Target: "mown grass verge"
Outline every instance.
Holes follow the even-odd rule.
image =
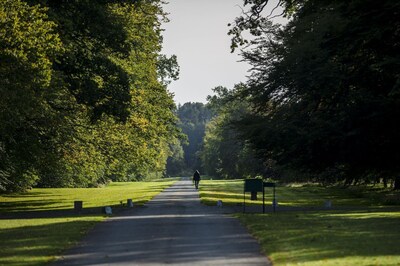
[[[325,201],[330,200],[334,206],[357,206],[367,206],[371,207],[382,206],[400,205],[400,193],[387,189],[372,187],[354,187],[346,188],[337,186],[327,187],[309,184],[303,185],[297,185],[295,184],[282,186],[278,185],[275,192],[279,206],[294,207],[322,207]],[[201,180],[200,192],[201,200],[205,205],[215,205],[217,200],[222,200],[227,205],[237,205],[243,203],[243,180]],[[250,193],[246,193],[246,205],[262,205],[262,193],[259,193],[257,201],[250,201]],[[272,188],[265,188],[266,196],[266,202],[271,205],[272,199]]]
[[[77,243],[88,230],[95,224],[107,218],[101,212],[101,207],[106,206],[120,207],[129,198],[133,199],[134,204],[142,204],[149,200],[165,188],[174,183],[176,179],[169,179],[156,182],[133,182],[113,183],[103,188],[73,188],[45,189],[33,189],[26,193],[0,195],[0,243],[0,265],[42,265],[53,260],[66,249]],[[75,214],[70,211],[73,207],[73,200],[83,200],[84,211],[80,214]]]
[[[267,254],[274,266],[282,266],[300,265],[315,266],[320,265],[329,266],[333,265],[342,266],[355,265],[359,266],[376,265],[400,265],[400,211],[390,212],[378,210],[345,212],[341,211],[309,212],[283,212],[272,214],[237,214],[240,220],[259,241],[265,254]]]
[[[19,265],[23,266],[40,265],[44,265],[45,263],[55,259],[55,256],[60,254],[67,248],[73,245],[96,223],[104,220],[103,216],[99,214],[97,215],[77,217],[45,218],[21,219],[0,219],[0,237],[2,240],[0,243],[0,265]]]
[[[370,265],[400,265],[400,206],[396,205],[400,193],[380,188],[366,187],[349,188],[331,187],[324,187],[313,185],[287,185],[277,187],[277,195],[279,206],[289,207],[278,209],[278,213],[256,214],[235,214],[249,230],[259,241],[263,250],[271,260],[275,266],[308,265],[312,266],[321,265],[336,265],[340,266],[355,265],[365,266]],[[201,182],[201,199],[204,204],[215,205],[216,200],[222,200],[225,205],[240,205],[243,201],[243,180],[209,181],[205,180]],[[331,200],[335,210],[325,210],[315,211],[315,207],[322,207],[325,200]],[[245,204],[256,205],[262,204],[260,195],[258,201],[249,202],[249,194]],[[267,188],[267,202],[271,205],[272,193]],[[290,207],[304,207],[302,212]]]

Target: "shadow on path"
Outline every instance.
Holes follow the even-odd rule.
[[[69,251],[58,261],[53,265],[151,265],[174,264],[211,265],[269,265],[267,258],[259,252],[260,248],[258,244],[239,223],[237,219],[224,215],[216,208],[204,206],[200,203],[198,193],[192,186],[190,181],[180,181],[161,193],[143,207],[122,213],[118,216],[109,219],[95,227],[79,246]]]

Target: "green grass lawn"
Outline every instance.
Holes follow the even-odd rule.
[[[235,214],[241,221],[259,241],[263,249],[275,266],[288,265],[338,265],[342,266],[353,265],[400,265],[400,206],[386,206],[398,203],[399,193],[379,188],[363,187],[354,188],[326,187],[309,185],[301,186],[292,185],[277,187],[277,197],[280,206],[305,207],[305,211],[280,211],[276,213],[258,214]],[[209,181],[204,179],[201,183],[201,189],[200,193],[202,202],[209,205],[215,205],[216,200],[222,200],[225,205],[243,204],[243,180]],[[322,207],[324,200],[331,200],[336,210],[311,211],[312,207]],[[271,204],[272,194],[270,188],[266,188],[268,204]],[[250,204],[262,204],[260,194],[259,199]],[[247,203],[251,203],[248,194]],[[306,211],[309,206],[310,211]]]
[[[353,187],[349,188],[337,187],[326,187],[314,185],[294,185],[280,186],[278,185],[276,189],[276,195],[279,206],[306,207],[322,207],[325,201],[330,200],[334,206],[368,206],[373,207],[391,205],[400,205],[400,193],[391,191],[387,189],[368,187]],[[207,205],[215,205],[217,200],[221,200],[228,205],[243,204],[243,180],[202,180],[200,188],[201,201]],[[250,193],[246,193],[246,205],[262,205],[262,193],[258,193],[258,201],[250,201]],[[265,188],[266,195],[265,199],[267,203],[271,204],[272,200],[272,188]]]
[[[237,214],[240,220],[259,241],[263,249],[275,266],[307,265],[312,266],[322,265],[326,266],[335,265],[346,266],[353,265],[357,266],[378,265],[400,265],[400,211],[394,212],[387,212],[378,210],[345,212],[341,211],[309,212],[293,212],[269,214]]]
[[[0,196],[0,265],[42,265],[54,259],[67,248],[75,244],[96,223],[104,220],[105,216],[100,211],[102,206],[119,206],[121,201],[125,203],[128,198],[132,198],[135,204],[142,204],[173,183],[175,179],[170,179],[157,182],[136,182],[112,183],[108,186],[103,188],[45,189],[33,189],[27,193],[11,194]],[[88,208],[92,211],[74,215],[69,212],[63,217],[59,212],[72,209],[74,200],[83,200],[83,208]],[[59,214],[52,217],[52,210]],[[22,216],[29,213],[27,217]]]
[[[96,223],[104,220],[103,215],[92,215],[92,216],[53,218],[14,219],[0,219],[0,265],[18,265],[22,266],[35,265],[42,265],[54,259],[56,255],[60,255],[65,249],[73,245]]]

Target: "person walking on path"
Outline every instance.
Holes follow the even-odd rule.
[[[193,179],[196,189],[198,189],[199,184],[201,177],[200,179],[200,174],[198,170],[197,170],[194,172]]]
[[[82,266],[86,265],[95,266],[126,266],[130,265],[157,266],[184,266],[227,265],[272,266],[267,257],[261,253],[259,244],[240,223],[239,220],[212,207],[201,204],[199,192],[193,189],[192,180],[180,180],[145,204],[146,208],[133,208],[108,218],[106,222],[96,224],[78,245],[63,253],[57,262],[51,264],[51,266]]]

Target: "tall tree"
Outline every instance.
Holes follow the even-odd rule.
[[[231,32],[237,39],[233,39],[235,45],[240,38],[240,30],[250,29],[257,37],[243,54],[244,58],[253,66],[253,73],[243,94],[249,97],[254,109],[253,114],[242,121],[241,128],[246,136],[265,158],[272,158],[282,165],[314,173],[333,172],[332,181],[344,178],[349,182],[373,174],[393,178],[399,175],[400,143],[398,138],[397,119],[400,113],[399,80],[399,21],[400,4],[396,1],[366,1],[354,0],[346,1],[298,1],[296,5],[288,5],[296,10],[287,26],[282,29],[272,24],[257,8],[268,1],[248,1],[252,6],[251,15],[236,22]],[[252,20],[258,22],[251,25]]]
[[[69,96],[61,88],[54,88],[54,72],[52,68],[52,60],[63,51],[59,35],[55,32],[56,26],[54,22],[49,21],[45,8],[37,6],[30,6],[22,1],[0,1],[0,123],[0,186],[4,189],[12,189],[29,187],[37,181],[41,165],[53,165],[61,155],[55,148],[58,142],[62,141],[65,128],[63,126],[66,122],[63,111],[56,110],[51,107],[51,102],[57,101],[61,103]]]
[[[180,120],[180,127],[183,133],[187,135],[188,144],[183,146],[185,163],[187,170],[192,171],[196,169],[201,169],[201,165],[198,152],[201,148],[205,132],[205,127],[206,123],[210,120],[212,114],[211,113],[207,106],[202,103],[194,103],[188,102],[183,105],[177,110],[177,114]]]
[[[215,115],[207,125],[204,139],[204,143],[200,153],[201,160],[203,167],[207,174],[217,178],[231,179],[238,178],[245,178],[254,177],[258,175],[263,175],[265,168],[262,161],[257,156],[250,144],[240,136],[240,131],[235,128],[234,124],[249,112],[249,103],[237,99],[236,93],[242,85],[238,84],[234,90],[230,91],[223,87],[216,87],[213,91],[217,94],[208,98],[208,105]]]
[[[170,144],[170,151],[171,151],[167,160],[166,170],[166,174],[169,176],[181,176],[187,174],[186,172],[187,168],[185,164],[184,157],[184,152],[182,144],[182,141],[176,138],[174,142]]]
[[[177,78],[176,58],[170,58],[160,55],[161,46],[160,21],[165,16],[158,1],[85,1],[81,0],[67,1],[42,0],[38,1],[16,1],[0,2],[1,57],[0,68],[2,87],[1,118],[0,152],[2,159],[0,164],[1,184],[6,190],[21,189],[37,184],[41,186],[92,186],[112,180],[140,179],[154,171],[164,173],[169,141],[178,135],[176,126],[175,107],[172,96],[166,89],[167,80]]]

